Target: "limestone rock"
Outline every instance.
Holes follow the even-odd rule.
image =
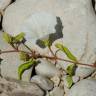
[[[26,87],[28,88],[17,90],[19,89],[14,90],[10,95],[11,96],[44,96],[44,92],[35,84],[31,84],[31,86]]]
[[[2,78],[0,78],[0,96],[44,96],[44,92],[40,89],[41,88],[36,85],[37,84],[32,83],[28,83],[20,81],[14,79],[14,80],[9,79],[9,80]]]
[[[31,82],[33,82],[40,86],[43,90],[47,91],[52,89],[54,85],[52,81],[47,78],[46,78],[42,76],[36,75],[32,77]]]
[[[77,83],[80,79],[78,76],[74,76],[72,77],[73,83]]]
[[[49,96],[64,96],[64,89],[63,89],[59,87],[56,87],[51,91]]]
[[[96,68],[91,69],[93,68],[89,68],[85,66],[86,67],[79,66],[76,70],[76,75],[79,76],[81,77],[79,78],[83,78],[88,76],[94,72],[94,70],[92,70]]]
[[[4,10],[11,2],[11,0],[0,0],[0,10]]]
[[[44,60],[41,60],[41,63],[39,64],[35,67],[36,73],[37,74],[42,76],[49,77],[49,78],[54,76],[58,74],[59,76],[59,70],[54,66],[56,65],[54,65],[48,61]]]
[[[26,37],[28,41],[27,44],[31,46],[34,49],[42,53],[46,54],[50,51],[42,49],[36,44],[31,44],[31,42],[34,43],[33,38],[37,39],[37,35],[41,37],[45,37],[46,39],[46,35],[50,34],[51,31],[51,38],[55,40],[52,40],[57,42],[53,42],[53,46],[52,47],[55,52],[56,48],[54,47],[54,43],[59,42],[60,42],[70,49],[69,50],[77,57],[77,58],[79,62],[91,64],[95,62],[96,60],[96,43],[95,45],[96,39],[96,17],[92,7],[92,0],[48,0],[41,0],[40,2],[35,0],[18,0],[18,1],[9,6],[6,10],[5,13],[3,21],[3,25],[4,31],[5,31],[13,35],[17,34],[22,31],[26,33]],[[83,78],[89,75],[93,72],[94,68],[88,68],[80,66],[79,67],[77,70],[78,70],[76,74],[81,77],[82,77],[81,74],[83,74]],[[67,65],[66,66],[66,62],[60,62],[59,60],[58,64],[59,64],[65,69]],[[65,55],[60,52],[58,55],[59,56],[63,58],[68,59]],[[41,15],[44,13],[46,15]],[[43,17],[44,19],[44,20],[42,19]],[[47,24],[44,23],[48,22],[47,23]],[[34,41],[36,42],[38,40]],[[43,33],[45,32],[46,34]],[[40,20],[39,18],[40,16]],[[10,22],[11,20],[11,24]]]
[[[95,92],[96,94],[96,79],[84,79],[86,80],[82,80],[80,81],[74,85],[73,86],[70,90],[68,94],[66,95],[69,96],[96,96]]]

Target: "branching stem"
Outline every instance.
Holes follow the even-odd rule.
[[[95,68],[96,67],[95,64],[87,64],[73,61],[64,59],[57,56],[50,56],[38,54],[33,54],[35,55],[32,54],[33,50],[32,52],[28,52],[20,50],[19,50],[13,49],[15,50],[2,51],[0,51],[0,54],[6,53],[19,52],[24,52],[28,54],[31,54],[32,56],[32,58],[39,59],[40,58],[44,58],[52,60],[58,60],[72,63],[79,65],[89,66],[90,67],[94,67]]]

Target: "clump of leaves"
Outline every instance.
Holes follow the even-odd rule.
[[[52,45],[49,39],[45,39],[47,40],[41,40],[40,44],[41,42],[42,44],[42,45],[46,47],[50,47]]]
[[[13,39],[13,37],[7,33],[5,31],[3,34],[4,40],[8,43],[12,43]]]
[[[5,32],[4,31],[3,36],[5,41],[10,44],[19,43],[23,41],[24,39],[25,34],[23,32],[15,36],[11,36],[11,35]]]
[[[68,84],[68,88],[70,88],[73,84],[72,76],[74,75],[76,66],[75,64],[70,64],[66,69],[67,74],[68,74],[66,78],[67,84]]]
[[[24,63],[19,66],[18,69],[18,76],[21,81],[22,77],[22,76],[24,72],[32,67],[33,65],[38,63],[38,59],[41,58],[45,58],[50,60],[54,60],[59,61],[57,60],[65,61],[71,63],[73,63],[67,67],[66,71],[68,75],[66,78],[66,79],[68,83],[68,85],[69,89],[72,85],[73,84],[72,77],[74,74],[74,69],[76,66],[76,64],[84,65],[92,67],[96,67],[93,65],[85,64],[78,62],[77,58],[75,57],[67,47],[62,44],[58,43],[55,45],[57,49],[58,50],[62,51],[68,58],[70,60],[67,60],[63,58],[58,57],[56,53],[57,51],[54,53],[51,48],[52,44],[52,43],[49,39],[45,40],[41,40],[43,41],[41,42],[44,46],[48,47],[50,51],[52,54],[52,56],[44,55],[43,55],[39,53],[38,54],[36,50],[33,50],[26,45],[25,42],[23,42],[25,38],[24,39],[25,35],[22,31],[20,34],[19,34],[15,36],[11,36],[11,35],[5,32],[4,32],[3,36],[5,41],[13,47],[13,50],[1,51],[0,50],[0,54],[14,52],[18,52],[20,56],[20,60],[24,61]],[[29,50],[29,52],[19,49],[19,45],[22,44]],[[1,57],[0,59],[0,63],[2,61]]]
[[[24,61],[28,61],[30,58],[29,54],[28,54],[24,52],[20,52],[19,54],[20,58],[20,60]]]
[[[76,65],[74,64],[69,64],[71,65],[67,66],[66,70],[67,74],[70,74],[68,75],[73,76],[75,72]]]
[[[68,74],[66,78],[67,84],[68,84],[68,88],[70,88],[72,86],[73,82],[72,77],[74,74],[75,69],[76,67],[75,63],[73,64],[71,64],[67,67],[66,72]],[[72,54],[68,48],[61,44],[57,43],[55,46],[60,50],[65,53],[67,57],[71,60],[75,62],[77,62],[77,58]]]

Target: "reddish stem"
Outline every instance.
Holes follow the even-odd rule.
[[[15,50],[1,51],[0,50],[0,54],[6,53],[17,52],[24,52],[28,54],[31,54],[33,58],[37,59],[40,58],[44,58],[52,60],[59,60],[68,62],[73,63],[79,65],[83,65],[91,67],[96,67],[95,64],[91,65],[92,64],[88,64],[77,62],[64,59],[61,58],[56,56],[50,56],[38,54],[34,54],[34,56],[32,53],[20,50],[16,50],[15,48]]]

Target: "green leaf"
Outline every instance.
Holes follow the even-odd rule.
[[[77,61],[76,57],[69,51],[69,49],[61,44],[57,43],[55,46],[60,50],[64,52],[67,56],[68,58],[74,61]]]
[[[67,83],[67,87],[70,88],[71,87],[73,83],[72,76],[67,75],[66,79]]]
[[[74,75],[74,73],[76,65],[74,64],[72,64],[68,66],[66,70],[66,71],[70,76]]]
[[[14,37],[14,42],[17,43],[15,42],[20,42],[24,40],[24,38],[25,34],[23,32]]]
[[[4,40],[8,43],[11,43],[12,41],[12,36],[5,32],[4,31],[3,36]]]
[[[39,40],[41,41],[40,44],[41,42],[44,46],[49,47],[51,46],[51,43],[49,39],[45,40]]]
[[[24,61],[28,61],[29,59],[29,55],[28,54],[24,52],[20,52],[19,57],[20,55],[20,60]]]
[[[34,59],[30,59],[30,60],[23,64],[18,67],[18,74],[20,81],[22,78],[22,76],[25,70],[27,70],[31,68],[33,64],[36,64],[36,61]]]

